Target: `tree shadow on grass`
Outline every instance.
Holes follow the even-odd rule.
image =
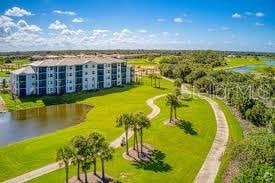
[[[136,168],[140,169],[149,170],[156,172],[167,172],[172,170],[172,167],[168,164],[164,162],[164,160],[166,156],[164,153],[158,150],[154,150],[151,156],[150,155],[150,160],[145,161],[143,160],[139,161],[135,161],[133,164]]]
[[[194,129],[192,123],[188,121],[184,120],[181,120],[175,124],[187,134],[194,135],[198,135],[197,131]]]

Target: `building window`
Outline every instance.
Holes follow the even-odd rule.
[[[88,65],[85,65],[85,68],[88,68]]]
[[[72,76],[72,73],[69,73],[69,76]]]
[[[92,71],[92,74],[95,74],[95,71]]]
[[[87,71],[86,73],[85,71],[85,75],[88,75]]]
[[[48,75],[51,77],[53,77],[53,74]]]
[[[95,65],[92,65],[92,68],[95,68]]]
[[[69,69],[72,69],[72,66],[70,66]]]
[[[69,87],[69,90],[72,90],[72,87]]]
[[[110,70],[107,70],[107,73],[110,73]]]
[[[120,66],[120,63],[118,63],[118,66]]]
[[[50,70],[53,70],[53,67],[50,67]]]
[[[107,67],[110,67],[110,64],[107,64]]]
[[[85,78],[85,81],[88,81],[88,78]]]
[[[92,78],[93,82],[95,79],[93,76]]]

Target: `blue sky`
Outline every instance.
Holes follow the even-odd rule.
[[[57,1],[49,0],[2,0],[0,8],[0,51],[56,50],[65,49],[206,49],[223,50],[262,51],[275,52],[275,3],[270,0],[163,0],[102,0],[98,1],[92,0],[61,0]]]

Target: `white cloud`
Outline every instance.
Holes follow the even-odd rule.
[[[0,37],[4,37],[10,34],[11,34],[11,29],[16,26],[12,19],[6,16],[2,15],[1,17],[0,15]]]
[[[75,31],[67,29],[63,29],[65,30],[62,30],[61,34],[64,35],[70,36],[74,35],[77,36],[75,35],[79,35],[84,32],[80,29],[79,29]]]
[[[158,18],[157,21],[158,22],[162,22],[166,21],[166,20],[162,18]]]
[[[73,16],[78,15],[74,12],[70,11],[68,11],[54,10],[53,13],[66,15]]]
[[[32,33],[40,32],[41,30],[41,28],[35,25],[30,25],[26,23],[27,22],[23,20],[19,20],[17,24],[17,26],[19,30],[19,31],[23,32]]]
[[[176,23],[182,23],[183,21],[183,19],[179,17],[177,17],[172,20]]]
[[[238,13],[234,13],[232,16],[232,18],[234,18],[238,19],[242,18],[242,15]]]
[[[180,34],[179,33],[175,33],[175,36],[179,36]]]
[[[48,28],[50,29],[57,30],[62,30],[67,29],[67,26],[59,21],[57,19],[54,23],[50,24]]]
[[[71,21],[75,23],[80,23],[84,21],[84,19],[79,17],[80,18],[75,18]]]
[[[264,23],[256,22],[255,25],[258,26],[264,26]]]
[[[128,29],[125,28],[120,32],[126,34],[131,34],[132,32]]]
[[[166,36],[170,33],[167,32],[162,32],[162,35]]]
[[[143,29],[139,30],[140,33],[147,33],[147,30]]]
[[[260,12],[258,12],[254,15],[257,17],[264,17],[265,16],[264,13]]]
[[[32,13],[24,9],[22,9],[18,7],[12,7],[14,8],[8,9],[5,13],[5,15],[9,16],[13,16],[18,17],[28,16],[32,15]]]
[[[102,36],[105,37],[109,31],[110,30],[102,29],[94,29],[92,32],[92,37],[95,38]]]

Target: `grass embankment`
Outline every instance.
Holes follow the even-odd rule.
[[[214,97],[214,101],[218,103],[219,107],[221,108],[225,115],[229,129],[229,138],[227,147],[225,152],[222,158],[222,162],[217,176],[215,182],[218,183],[222,182],[222,177],[224,173],[224,172],[228,166],[230,161],[230,154],[229,154],[234,144],[235,144],[240,141],[243,137],[243,132],[239,122],[235,116],[232,113],[228,107],[222,100],[215,98]]]
[[[0,77],[9,77],[9,71],[0,71]]]
[[[151,61],[147,58],[141,58],[127,59],[127,62],[132,65],[137,66],[150,67],[158,65],[159,61],[160,61],[161,57],[157,57],[155,58]]]
[[[257,59],[253,57],[249,57],[245,58],[244,57],[242,58],[226,58],[226,63],[228,64],[224,66],[220,66],[213,69],[216,70],[229,69],[231,68],[243,66],[252,65],[259,65],[264,64],[263,59],[261,58]]]
[[[211,107],[205,100],[199,99],[183,100],[184,105],[178,109],[178,116],[186,122],[178,126],[170,126],[164,125],[164,121],[169,118],[169,108],[165,104],[165,97],[158,99],[155,103],[161,108],[161,113],[156,118],[152,120],[152,127],[145,131],[144,138],[145,143],[149,143],[159,152],[154,163],[142,164],[144,165],[132,163],[122,158],[122,154],[125,150],[125,148],[121,148],[117,149],[111,162],[106,163],[106,173],[123,182],[134,182],[138,183],[147,182],[192,182],[200,169],[205,159],[212,144],[216,131],[216,126],[215,117]],[[32,182],[64,182],[65,173],[63,168],[59,170],[45,175],[31,181]],[[76,169],[73,165],[70,169],[70,177],[76,175]],[[98,165],[98,169],[100,172],[100,165]]]
[[[93,130],[96,130],[104,134],[109,141],[113,140],[123,132],[123,128],[116,128],[114,123],[117,116],[123,112],[136,111],[141,111],[149,113],[150,109],[145,102],[148,98],[161,94],[171,92],[172,87],[172,83],[165,80],[161,80],[161,89],[151,87],[149,79],[143,78],[144,85],[129,85],[122,88],[116,88],[103,90],[96,92],[84,92],[80,94],[69,94],[61,96],[52,96],[29,98],[16,101],[17,108],[25,108],[36,107],[59,103],[64,103],[79,102],[91,105],[95,107],[88,113],[84,122],[80,124],[48,134],[26,140],[0,148],[0,182],[4,180],[21,174],[48,164],[55,161],[55,155],[56,149],[62,145],[67,143],[73,136],[81,134],[85,135],[89,133]],[[9,109],[15,109],[15,103],[11,100],[9,100],[7,95],[3,95],[3,97],[6,102]]]

